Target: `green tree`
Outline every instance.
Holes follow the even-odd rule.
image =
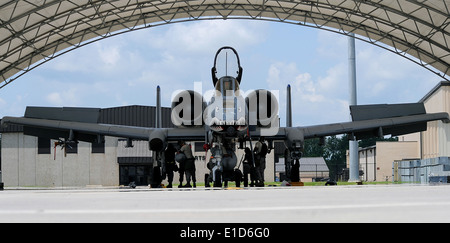
[[[304,148],[303,157],[323,157],[324,155],[324,146],[322,146],[318,143],[320,143],[320,139],[319,138],[315,138],[313,139],[309,139],[305,140],[304,144]]]
[[[330,178],[337,180],[337,176],[340,171],[344,168],[346,168],[346,152],[349,148],[348,136],[346,134],[342,136],[331,136],[327,138],[324,147],[324,158],[326,162],[330,172]]]
[[[358,142],[358,146],[362,148],[373,146],[375,145],[377,141],[398,141],[398,137],[381,138],[375,137],[370,138],[361,140]]]
[[[346,168],[346,163],[347,157],[346,152],[349,148],[348,136],[346,134],[342,136],[330,136],[325,139],[325,144],[321,146],[319,138],[305,140],[303,157],[323,157],[326,162],[330,172],[330,178],[337,179],[338,173],[342,171],[343,168]],[[382,138],[373,137],[373,138],[364,139],[359,141],[358,144],[359,147],[367,147],[375,145],[377,141],[398,141],[398,137]]]
[[[346,167],[346,152],[349,146],[348,143],[348,138],[346,134],[342,136],[336,136],[326,137],[324,145],[320,145],[320,139],[318,138],[311,139],[305,140],[303,157],[323,157],[329,169],[330,173],[330,178],[337,179],[337,173]]]

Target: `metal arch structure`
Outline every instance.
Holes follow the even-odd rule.
[[[247,19],[275,21],[323,29],[346,35],[354,32],[358,38],[396,53],[417,63],[447,80],[450,75],[450,0],[303,0],[148,0],[10,0],[0,3],[0,89],[30,70],[56,57],[87,44],[122,33],[166,24],[189,21],[219,19]]]

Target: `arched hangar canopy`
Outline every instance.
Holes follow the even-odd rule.
[[[447,80],[450,75],[450,12],[450,0],[376,0],[372,1],[362,0],[288,0],[284,1],[264,0],[162,0],[151,1],[133,0],[10,0],[0,2],[0,88],[37,66],[57,56],[91,42],[114,35],[138,29],[178,22],[205,19],[253,19],[285,22],[330,30],[343,34],[354,33],[373,44],[385,47],[390,46],[390,50],[408,58],[415,57],[417,63],[431,70]]]

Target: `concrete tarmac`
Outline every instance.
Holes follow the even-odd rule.
[[[289,187],[274,187],[239,189],[235,190],[198,188],[194,189],[102,188],[54,189],[6,189],[0,192],[0,222],[167,222],[182,223],[213,222],[228,223],[232,222],[247,223],[256,222],[261,223],[286,222],[450,222],[450,185],[356,185],[351,186]]]

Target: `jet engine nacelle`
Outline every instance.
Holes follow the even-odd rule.
[[[246,99],[246,103],[248,110],[248,119],[249,125],[256,125],[260,127],[268,127],[272,125],[274,121],[274,119],[278,119],[278,101],[275,95],[271,92],[267,90],[260,89],[252,91],[247,95]]]
[[[203,98],[202,95],[197,92],[190,90],[185,90],[180,92],[173,98],[171,107],[172,109],[171,116],[172,122],[175,126],[182,127],[191,127],[202,126],[204,125],[203,116],[203,112],[206,106],[206,103]]]
[[[157,151],[159,152],[164,150],[166,146],[167,134],[167,130],[165,129],[156,129],[150,134],[149,139],[149,149],[153,151]]]

